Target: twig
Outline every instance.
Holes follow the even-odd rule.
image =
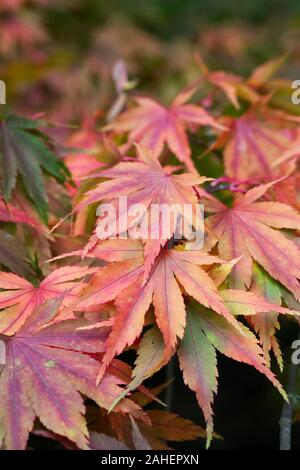
[[[174,378],[175,372],[175,365],[174,358],[172,358],[166,367],[166,380],[169,384],[167,388],[166,388],[164,400],[166,404],[166,410],[171,413],[172,409],[173,396],[174,388],[174,384],[172,383]]]

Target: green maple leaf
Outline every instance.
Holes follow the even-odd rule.
[[[40,122],[27,119],[16,115],[10,114],[0,120],[0,181],[4,199],[8,201],[11,197],[12,192],[16,185],[18,175],[20,176],[27,194],[35,206],[43,221],[47,223],[48,209],[48,202],[44,174],[45,173],[55,178],[59,183],[63,184],[70,175],[64,163],[58,159],[49,146],[49,142],[44,134],[39,131]]]

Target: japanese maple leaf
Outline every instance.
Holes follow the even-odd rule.
[[[4,266],[10,270],[22,276],[31,276],[33,273],[28,263],[27,254],[18,240],[4,230],[0,230],[0,264]]]
[[[93,171],[100,169],[104,162],[97,160],[96,152],[97,152],[100,142],[100,137],[99,132],[96,131],[93,123],[91,120],[86,118],[83,123],[80,129],[71,135],[65,145],[75,149],[74,153],[71,152],[66,155],[65,162],[72,175],[73,180],[77,184],[79,184],[81,179],[89,174]],[[74,187],[72,192],[75,192]]]
[[[190,302],[188,308],[186,330],[178,351],[180,365],[185,383],[195,392],[200,406],[202,408],[207,424],[207,446],[209,446],[212,434],[213,426],[213,415],[212,406],[214,395],[217,391],[217,381],[218,375],[216,350],[233,359],[251,365],[266,376],[278,389],[282,395],[286,398],[286,394],[272,372],[266,365],[265,359],[261,348],[256,337],[246,327],[242,326],[238,329],[228,322],[223,316],[219,315],[212,311],[198,306],[195,302]]]
[[[280,327],[278,319],[278,311],[274,309],[268,313],[261,313],[258,315],[251,316],[248,321],[259,335],[260,341],[263,347],[265,357],[268,365],[270,364],[270,351],[273,351],[281,371],[283,368],[283,363],[281,351],[275,335],[277,331]],[[255,265],[254,264],[253,275],[253,282],[251,286],[251,291],[258,294],[266,300],[273,302],[275,304],[281,305],[282,298],[281,291],[281,286],[262,269]]]
[[[256,178],[262,179],[268,177],[281,176],[288,173],[294,166],[293,160],[275,168],[273,164],[294,141],[297,134],[296,130],[286,121],[281,116],[277,118],[273,112],[268,112],[263,117],[251,110],[239,118],[226,121],[226,125],[230,128],[219,139],[219,143],[214,144],[216,147],[225,145],[224,155],[225,171],[228,176],[241,180]]]
[[[38,224],[33,218],[26,214],[26,212],[21,209],[15,207],[11,204],[7,203],[2,199],[0,197],[0,221],[5,222],[24,223],[36,228],[39,226]]]
[[[169,449],[163,441],[177,441],[192,440],[206,437],[206,433],[204,429],[191,421],[163,410],[147,410],[147,415],[150,419],[149,423],[143,419],[135,417],[143,434],[154,449]],[[131,429],[130,415],[126,414],[109,413],[104,416],[100,416],[99,411],[94,407],[88,407],[87,412],[87,419],[91,431],[101,432],[103,429],[112,428],[117,437],[126,444],[130,442],[129,438]],[[135,370],[141,368],[145,369],[148,362],[147,353],[150,347],[151,359],[153,355],[152,351],[154,347],[151,343],[150,337],[146,332],[139,346],[138,353],[138,357]],[[136,392],[130,397],[134,402],[144,407],[153,401],[153,397],[157,396],[168,384],[162,384],[150,390],[151,396],[147,396],[140,392]],[[133,373],[138,376],[140,372],[137,371]],[[119,403],[122,398],[118,398]],[[155,327],[150,330],[156,330]],[[149,376],[153,375],[150,372]]]
[[[24,449],[36,417],[50,430],[68,438],[80,448],[88,449],[88,432],[84,417],[85,407],[80,393],[90,398],[100,406],[108,409],[111,403],[122,390],[120,386],[123,382],[115,376],[107,373],[98,387],[95,381],[98,369],[98,363],[86,353],[103,352],[107,329],[98,328],[85,330],[80,328],[85,323],[80,320],[61,322],[46,327],[53,319],[59,307],[60,300],[52,299],[34,312],[17,334],[9,338],[6,345],[6,363],[0,376],[0,396],[2,405],[0,412],[0,444],[4,441],[6,449]],[[120,404],[119,411],[133,413],[140,408],[135,404],[127,400]]]
[[[123,113],[111,124],[105,128],[119,132],[129,132],[129,144],[136,142],[140,143],[152,150],[155,157],[158,158],[162,152],[165,144],[187,167],[191,171],[195,170],[193,162],[191,158],[191,151],[186,133],[187,129],[194,129],[198,127],[207,125],[220,130],[225,130],[222,126],[200,106],[193,104],[185,104],[196,90],[193,86],[189,90],[185,90],[178,95],[173,101],[170,107],[166,107],[152,99],[144,97],[135,97],[138,106]]]
[[[102,433],[91,432],[90,443],[90,448],[93,450],[105,450],[109,449],[120,450],[130,450],[130,447],[128,447],[121,442],[114,438],[108,436]],[[129,421],[130,425],[128,430],[131,435],[133,446],[135,450],[152,450],[147,440],[144,436],[135,420],[130,416]]]
[[[18,174],[21,176],[26,192],[38,211],[43,220],[47,221],[48,201],[44,181],[44,175],[42,170],[56,179],[59,183],[64,183],[69,174],[68,170],[65,166],[56,156],[47,145],[47,139],[43,136],[39,130],[39,122],[32,121],[15,115],[10,115],[1,120],[0,125],[0,144],[1,184],[4,198],[6,201],[10,200],[12,191],[15,188]]]
[[[43,304],[46,300],[65,294],[63,305],[65,306],[74,300],[74,296],[76,296],[76,289],[79,285],[76,281],[95,271],[93,269],[85,267],[67,266],[52,271],[37,287],[23,278],[11,273],[0,272],[0,308],[5,309],[0,312],[0,331],[8,335],[14,334],[23,324],[37,306]]]
[[[242,97],[251,103],[257,101],[259,97],[246,83],[244,78],[235,74],[234,74],[220,70],[215,71],[211,71],[205,63],[199,51],[196,51],[195,57],[197,64],[201,70],[202,75],[207,82],[214,87],[220,89],[227,97],[231,103],[236,109],[240,109],[240,105],[238,100],[238,96]]]
[[[286,204],[293,207],[299,211],[300,211],[300,173],[296,173],[291,176],[283,179],[274,187],[275,196],[275,200]]]
[[[238,98],[238,96],[253,104],[258,102],[261,98],[261,97],[256,90],[265,84],[270,79],[286,60],[287,56],[283,55],[258,66],[247,80],[243,77],[220,70],[214,71],[210,71],[198,50],[194,56],[206,81],[215,87],[221,89],[236,109],[240,109]]]
[[[259,334],[260,342],[263,348],[266,364],[270,366],[270,350],[274,350],[273,351],[281,371],[283,367],[282,357],[279,344],[275,336],[276,330],[280,328],[278,320],[279,313],[293,315],[299,317],[298,309],[296,305],[296,301],[290,293],[290,297],[294,299],[294,305],[287,303],[290,309],[281,307],[283,295],[282,288],[279,283],[269,276],[261,267],[254,263],[253,268],[253,280],[249,291],[226,289],[219,291],[225,303],[234,316],[241,314],[245,316],[250,325],[254,327],[255,331]],[[242,258],[239,258],[214,268],[208,272],[218,287],[222,285],[231,272],[233,268]]]
[[[208,443],[212,432],[212,407],[213,396],[216,391],[217,379],[216,354],[214,347],[230,357],[252,365],[262,372],[282,391],[282,389],[271,372],[266,366],[266,359],[263,355],[263,350],[258,346],[256,337],[248,330],[238,323],[238,329],[230,323],[222,316],[204,309],[195,303],[189,302],[185,332],[178,351],[181,366],[187,385],[196,392],[200,407],[203,409],[207,424]],[[156,327],[152,327],[143,336],[139,344],[135,366],[132,375],[132,380],[126,387],[123,392],[113,404],[112,408],[137,387],[146,379],[150,377],[166,363],[164,353],[165,349],[162,335]],[[256,318],[263,314],[268,315],[275,311],[279,313],[294,315],[299,315],[299,313],[269,302],[253,293],[237,290],[225,289],[220,291],[220,295],[228,308],[234,316],[244,315],[248,318]],[[199,327],[200,318],[204,323],[207,315],[211,315],[212,325],[207,339]],[[213,339],[215,335],[227,344],[216,346]],[[222,264],[220,270],[227,267]]]
[[[272,163],[271,167],[275,170],[277,169],[276,168],[280,167],[284,164],[291,161],[292,162],[299,159],[300,153],[300,134],[299,129],[297,133],[295,139],[290,146],[282,151]]]
[[[117,313],[112,330],[107,342],[106,349],[99,374],[100,378],[107,367],[115,356],[122,352],[126,346],[131,345],[140,334],[144,324],[144,317],[152,302],[153,302],[157,324],[163,335],[165,346],[165,357],[170,357],[177,342],[177,338],[182,338],[185,326],[185,304],[179,284],[181,285],[187,294],[191,296],[207,307],[212,308],[219,314],[225,316],[233,325],[237,323],[218,294],[215,284],[206,272],[199,265],[208,265],[222,261],[217,258],[198,251],[183,251],[163,249],[157,258],[153,266],[147,282],[143,282],[144,262],[140,257],[134,259],[108,265],[92,276],[89,286],[82,290],[81,299],[75,303],[75,310],[85,310],[116,298]]]
[[[171,206],[177,204],[175,219],[180,213],[190,225],[201,226],[201,221],[195,210],[198,200],[197,192],[192,189],[207,180],[207,178],[188,173],[176,175],[172,173],[172,169],[165,170],[155,158],[152,152],[141,146],[137,146],[140,160],[133,162],[123,162],[110,169],[100,172],[101,176],[110,178],[110,181],[103,182],[86,194],[82,202],[78,205],[77,210],[96,202],[107,201],[114,205],[116,212],[117,219],[115,224],[115,217],[111,222],[114,237],[123,231],[124,221],[130,227],[138,223],[139,218],[134,218],[130,221],[128,215],[129,208],[136,204],[143,204],[145,212],[156,204]],[[162,220],[160,219],[159,235],[154,243],[150,243],[150,233],[146,233],[149,245],[146,251],[151,253],[151,259],[147,261],[150,267],[161,246],[166,240],[162,232]],[[84,253],[88,252],[99,240],[99,235],[93,235]],[[119,210],[119,196],[127,196],[127,203],[124,209]],[[185,205],[191,206],[193,213],[192,220],[185,214],[183,209]],[[173,237],[171,232],[169,238]],[[140,213],[140,218],[144,214]]]
[[[208,234],[206,238],[207,245],[211,247],[218,244],[219,255],[224,259],[230,260],[242,256],[241,260],[233,267],[231,278],[232,284],[236,287],[249,287],[252,279],[252,261],[254,260],[264,268],[272,277],[280,282],[299,299],[300,295],[299,281],[300,275],[300,270],[298,261],[300,252],[296,244],[277,229],[300,229],[300,216],[293,208],[283,203],[257,200],[263,196],[269,188],[277,182],[273,182],[250,189],[246,194],[236,198],[232,207],[228,207],[216,200],[214,209],[210,200],[208,210],[215,213],[206,219]]]

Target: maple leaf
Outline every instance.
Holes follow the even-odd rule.
[[[158,158],[162,152],[165,144],[167,144],[169,148],[186,166],[191,171],[196,171],[191,156],[191,151],[186,133],[187,128],[194,129],[198,127],[207,125],[215,128],[219,130],[224,130],[224,127],[217,122],[211,115],[200,106],[193,104],[185,104],[195,92],[195,87],[190,87],[190,89],[182,91],[173,101],[170,107],[166,107],[151,98],[141,97],[136,97],[135,100],[138,106],[123,113],[112,123],[105,128],[108,130],[113,130],[118,133],[123,132],[129,133],[128,141],[130,146],[136,142],[141,144],[151,149],[155,157]]]
[[[300,211],[300,199],[299,195],[300,181],[300,174],[297,173],[289,177],[285,178],[275,185],[274,190],[276,197],[275,199],[279,202],[281,202],[293,207],[299,211]]]
[[[91,433],[90,442],[91,449],[98,450],[104,450],[111,449],[111,445],[113,450],[131,450],[121,442],[120,442],[115,439],[105,435],[96,433]],[[133,445],[135,450],[152,450],[146,439],[143,435],[138,426],[135,420],[130,416],[131,426],[131,432]]]
[[[144,316],[153,301],[157,324],[162,333],[165,344],[165,357],[169,358],[177,344],[177,337],[181,338],[184,334],[185,320],[185,303],[179,285],[183,287],[187,294],[198,300],[202,304],[213,309],[234,324],[238,323],[224,304],[217,291],[215,284],[206,272],[200,268],[200,265],[208,265],[221,262],[218,258],[198,251],[191,251],[187,252],[168,249],[164,249],[160,253],[153,266],[147,282],[143,282],[143,276],[144,266],[143,259],[139,258],[117,263],[112,263],[93,275],[88,287],[83,290],[81,300],[72,307],[76,310],[85,310],[113,299],[117,297],[116,304],[118,312],[110,335],[107,342],[107,349],[102,362],[99,379],[115,356],[123,351],[126,346],[131,345],[142,330],[144,323]]]
[[[255,91],[250,88],[243,77],[221,70],[213,71],[209,70],[202,57],[198,50],[196,52],[195,57],[197,65],[198,65],[205,81],[214,87],[220,89],[227,97],[231,103],[236,109],[240,109],[238,97],[245,99],[251,103],[258,102],[259,96]]]
[[[0,221],[5,222],[24,223],[30,225],[35,228],[38,228],[38,224],[33,218],[28,215],[22,210],[13,206],[12,204],[7,203],[1,199],[0,200]]]
[[[135,367],[132,373],[132,380],[126,387],[123,392],[111,406],[112,411],[120,401],[132,391],[136,389],[143,381],[150,377],[162,367],[164,366],[166,362],[164,340],[158,328],[153,327],[144,334],[137,351],[137,358],[135,362]]]
[[[189,420],[164,410],[151,410],[146,411],[149,422],[139,417],[134,417],[137,423],[141,432],[153,449],[169,449],[164,442],[168,441],[173,441],[178,442],[206,437],[206,433],[204,429]],[[87,420],[91,431],[102,432],[110,435],[117,436],[118,440],[129,446],[133,444],[131,438],[132,430],[131,417],[127,414],[110,413],[100,416],[99,411],[94,407],[88,407],[87,412]],[[152,401],[151,399],[139,393],[135,393],[130,398],[135,402],[144,406]],[[166,384],[157,387],[151,390],[151,395],[156,395],[162,391]],[[215,433],[214,437],[219,437]]]
[[[252,260],[254,260],[264,268],[271,276],[282,284],[294,294],[296,298],[300,299],[300,291],[298,279],[300,278],[300,269],[297,262],[300,252],[296,244],[277,229],[300,229],[300,216],[292,207],[278,202],[262,201],[256,201],[263,196],[269,188],[277,182],[273,182],[268,184],[257,186],[243,195],[236,198],[232,207],[228,207],[216,200],[214,208],[211,201],[207,209],[215,213],[206,219],[208,234],[206,238],[207,246],[211,247],[218,244],[219,255],[224,259],[229,260],[242,256],[241,260],[232,268],[231,283],[234,287],[249,287],[252,279]]]
[[[97,151],[99,151],[100,139],[100,134],[96,130],[93,122],[90,118],[86,118],[83,122],[81,128],[71,135],[65,145],[75,149],[74,153],[71,151],[66,155],[64,161],[71,173],[73,179],[76,184],[79,184],[82,178],[87,176],[92,172],[100,169],[103,163],[97,159]]]
[[[267,111],[261,114],[250,110],[240,117],[235,119],[231,118],[225,121],[229,130],[224,132],[219,139],[211,148],[217,148],[225,145],[224,155],[225,171],[228,176],[241,180],[279,176],[286,174],[294,168],[294,163],[291,161],[275,168],[274,163],[282,154],[285,150],[291,146],[296,138],[297,134],[296,129],[287,122],[282,114],[278,115],[273,111]]]
[[[272,59],[256,67],[248,79],[247,82],[248,85],[254,88],[258,88],[266,84],[275,73],[279,70],[286,60],[288,56],[286,53],[280,56]]]
[[[0,230],[0,263],[10,270],[22,276],[32,276],[32,271],[29,266],[27,257],[25,252],[18,240],[8,233],[3,230]]]
[[[106,374],[99,387],[95,385],[95,378],[99,367],[97,362],[86,354],[102,351],[107,332],[98,328],[86,331],[78,328],[84,324],[81,320],[72,320],[47,326],[55,316],[59,307],[61,299],[53,299],[35,311],[15,336],[8,340],[6,348],[6,363],[0,377],[0,395],[2,406],[0,412],[0,444],[3,440],[7,449],[25,449],[29,433],[32,429],[36,417],[50,430],[68,438],[80,448],[88,448],[88,434],[84,416],[84,403],[80,393],[92,399],[100,406],[108,409],[115,398],[120,394],[122,381],[111,374]],[[119,407],[120,412],[133,412],[138,409],[137,405],[126,400]]]
[[[268,366],[270,363],[270,350],[274,350],[273,351],[281,371],[283,368],[283,363],[280,348],[275,336],[276,331],[280,328],[278,320],[278,310],[276,308],[268,314],[262,313],[250,317],[249,321],[259,335],[261,344],[262,344],[267,364]],[[269,301],[275,304],[281,305],[281,292],[280,285],[269,276],[258,266],[254,266],[254,279],[251,287],[251,291]]]
[[[250,324],[259,335],[267,365],[270,366],[270,351],[272,348],[281,371],[283,367],[281,351],[275,336],[276,330],[279,329],[278,314],[286,314],[298,317],[299,315],[297,303],[293,296],[291,295],[295,302],[289,302],[284,299],[289,308],[281,307],[282,298],[284,297],[284,290],[288,295],[288,292],[266,273],[261,267],[254,263],[253,268],[253,280],[249,291],[234,290],[222,288],[219,292],[225,303],[233,315],[244,315]],[[222,285],[231,272],[233,268],[241,258],[229,262],[212,269],[209,273],[218,287]]]
[[[130,450],[130,448],[117,439],[115,438],[102,433],[92,432],[90,434],[90,438],[89,445],[91,450],[109,450],[107,449],[114,451],[126,451]]]
[[[64,183],[69,173],[63,162],[59,161],[47,144],[47,139],[39,130],[39,123],[16,115],[10,115],[0,121],[0,147],[1,179],[3,195],[6,200],[10,200],[12,191],[16,185],[17,174],[21,175],[24,186],[28,195],[35,206],[43,220],[47,222],[47,214],[48,208],[46,191],[44,181],[43,171],[55,178],[59,183]]]
[[[282,167],[282,165],[287,163],[289,162],[293,163],[293,161],[298,160],[300,155],[300,133],[298,132],[295,139],[291,144],[291,145],[281,151],[281,152],[275,159],[271,164],[272,168],[276,171],[276,169]]]
[[[89,205],[103,200],[108,201],[115,207],[116,218],[107,221],[108,230],[105,236],[109,237],[111,228],[113,237],[124,231],[124,222],[130,228],[137,225],[141,217],[155,205],[166,205],[174,210],[174,220],[178,220],[178,216],[182,216],[184,220],[192,226],[201,227],[201,218],[196,210],[198,197],[193,188],[207,180],[207,178],[188,173],[182,174],[173,174],[170,168],[166,171],[154,157],[152,152],[138,144],[137,148],[140,160],[135,162],[122,162],[111,169],[102,171],[101,176],[110,178],[110,180],[101,183],[95,188],[87,193],[77,207],[77,211]],[[158,235],[156,241],[150,240],[152,235],[148,232],[143,237],[147,240],[146,253],[151,256],[146,260],[148,273],[158,252],[167,239],[173,236],[176,224],[170,225],[170,233],[164,234],[162,215],[160,216],[157,229]],[[129,217],[128,213],[135,204],[143,204],[144,212],[140,212],[138,217]],[[99,241],[99,234],[92,236],[83,253],[84,255]],[[127,196],[126,206],[120,208],[119,203],[121,196]],[[185,204],[193,208],[191,214],[184,211]],[[147,220],[152,220],[150,213]]]
[[[23,324],[37,306],[43,304],[46,300],[65,294],[63,306],[67,306],[71,302],[73,302],[76,295],[76,289],[79,285],[76,281],[94,272],[94,269],[84,267],[66,266],[52,271],[37,287],[23,278],[11,273],[0,272],[0,308],[5,309],[0,312],[0,331],[8,335],[14,334]]]
[[[245,327],[241,325],[241,329],[237,329],[222,316],[212,311],[198,306],[195,302],[190,302],[188,307],[187,320],[187,325],[184,336],[181,342],[178,352],[180,367],[183,373],[184,382],[195,392],[200,406],[202,408],[207,424],[207,447],[209,446],[212,435],[213,425],[213,416],[212,405],[215,394],[217,390],[217,361],[216,350],[235,360],[251,365],[266,376],[274,385],[286,399],[286,395],[281,385],[270,370],[266,365],[262,350],[259,345],[256,337]]]

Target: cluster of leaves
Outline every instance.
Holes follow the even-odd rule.
[[[118,96],[107,114],[108,119],[99,127],[99,116],[85,120],[82,128],[64,141],[62,147],[72,147],[64,157],[56,157],[53,142],[39,130],[44,123],[9,115],[1,119],[0,151],[2,184],[0,250],[0,333],[7,346],[7,359],[0,376],[0,440],[7,449],[26,449],[29,432],[56,440],[68,448],[167,448],[167,442],[207,436],[207,447],[213,436],[213,402],[218,386],[217,352],[254,367],[268,378],[286,400],[287,394],[271,369],[271,353],[275,356],[281,371],[284,363],[276,333],[279,328],[279,313],[298,322],[300,297],[299,232],[299,118],[275,107],[269,92],[271,78],[283,60],[275,60],[261,66],[248,79],[220,71],[210,71],[198,56],[202,73],[198,80],[181,91],[168,107],[149,97],[134,94],[130,100],[126,94],[131,85],[122,62],[113,69]],[[190,250],[188,240],[174,241],[173,233],[154,241],[144,235],[139,239],[98,239],[95,209],[99,203],[110,202],[116,209],[118,230],[128,213],[119,211],[118,197],[128,196],[127,210],[136,203],[143,203],[147,213],[153,204],[190,204],[196,212],[198,202],[205,204],[205,243],[202,249]],[[168,363],[177,353],[184,382],[195,393],[206,422],[206,432],[189,421],[163,410],[142,409],[157,398],[164,386],[149,391],[143,383]],[[213,179],[202,176],[203,161],[218,161],[223,176]],[[136,350],[136,360],[133,368],[118,357],[127,349]],[[212,90],[200,101],[198,94],[203,88]],[[139,216],[130,223],[138,227]],[[63,196],[69,202],[61,205]]]

